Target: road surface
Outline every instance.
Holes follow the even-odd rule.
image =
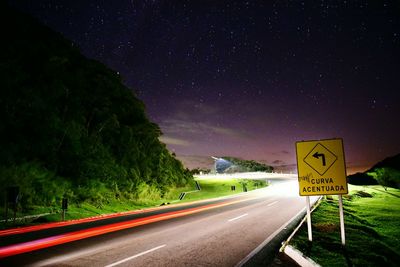
[[[297,180],[275,180],[272,186],[231,197],[214,200],[161,208],[127,216],[119,217],[67,226],[29,232],[22,235],[13,234],[1,236],[0,259],[0,266],[161,266],[235,266],[265,240],[276,234],[290,220],[305,208],[305,199],[298,196],[298,189]],[[59,245],[39,249],[35,247],[47,243],[55,242]],[[19,249],[23,252],[28,245],[34,247],[33,251],[18,254],[14,251]],[[93,237],[83,238],[86,233]],[[65,240],[72,241],[62,244]]]

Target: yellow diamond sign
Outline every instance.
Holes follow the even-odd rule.
[[[315,146],[308,154],[304,159],[303,161],[306,163],[320,175],[324,175],[332,165],[336,162],[337,158],[337,156],[327,148],[325,146],[318,142]]]
[[[347,194],[348,192],[347,186],[346,171],[342,139],[328,139],[326,140],[296,142],[296,150],[298,171],[299,193],[302,196],[317,195],[324,195]]]

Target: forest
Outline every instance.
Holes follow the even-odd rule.
[[[0,202],[3,203],[9,187],[17,187],[19,192],[18,206],[24,210],[34,205],[49,206],[60,205],[62,197],[66,197],[72,202],[88,202],[99,206],[112,200],[129,201],[138,200],[142,197],[161,198],[172,188],[180,187],[193,183],[193,177],[158,139],[162,133],[159,127],[147,118],[144,104],[135,96],[134,91],[123,84],[122,79],[118,74],[101,63],[84,57],[73,43],[31,17],[6,7],[2,6],[0,13],[3,21],[2,30],[0,77],[1,88],[0,93]]]

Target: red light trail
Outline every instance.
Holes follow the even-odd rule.
[[[82,230],[76,231],[54,236],[17,244],[9,245],[10,246],[0,247],[0,258],[2,258],[32,251],[62,244],[78,240],[113,232],[156,222],[184,216],[237,203],[248,200],[246,197],[245,199],[201,206],[178,211],[167,212],[162,214],[154,215],[143,218],[134,219],[124,222],[113,223],[108,225],[100,226]],[[5,234],[6,231],[1,231],[2,235],[9,235],[12,233],[18,233],[18,234],[27,232],[55,227],[59,227],[67,225],[102,219],[105,217],[99,218],[91,218],[80,220],[77,222],[71,222],[47,224],[42,226],[36,226],[18,229],[12,229]],[[115,215],[107,216],[107,218],[121,216],[121,214],[117,214]]]

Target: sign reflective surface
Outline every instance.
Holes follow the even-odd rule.
[[[327,139],[325,140],[296,142],[296,151],[298,172],[299,190],[300,196],[323,195],[331,195],[346,194],[348,193],[343,143],[343,139]]]

